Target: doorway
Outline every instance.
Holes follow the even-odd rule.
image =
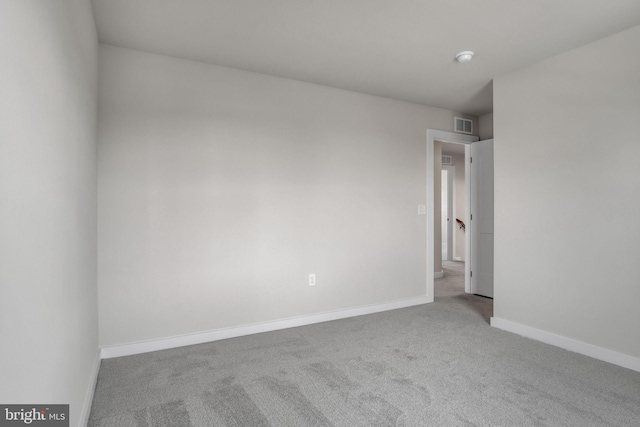
[[[468,144],[478,141],[478,137],[450,132],[428,129],[427,134],[427,193],[426,197],[427,211],[427,301],[432,303],[434,299],[434,279],[436,274],[441,273],[435,271],[435,263],[436,257],[441,260],[440,244],[436,245],[436,238],[440,239],[441,231],[439,218],[441,213],[440,206],[435,206],[435,184],[440,185],[440,179],[441,161],[436,162],[436,156],[442,156],[440,145],[436,154],[436,141],[441,142],[450,143],[465,144],[465,154],[468,149]],[[470,293],[470,284],[468,279],[470,275],[469,262],[470,256],[466,253],[469,249],[468,239],[466,236],[465,241],[465,274],[465,291]],[[438,217],[438,226],[436,229],[436,217]],[[468,223],[466,218],[461,221]]]
[[[434,130],[427,130],[427,284],[427,300],[431,303],[434,299],[434,276],[442,277],[444,271],[435,271],[436,259],[439,268],[442,264],[441,239],[440,205],[441,173],[442,168],[441,159],[443,143],[464,144],[465,160],[465,198],[468,202],[463,222],[466,226],[465,235],[465,265],[464,286],[465,292],[484,296],[493,297],[493,140],[482,141],[477,144],[479,137]]]

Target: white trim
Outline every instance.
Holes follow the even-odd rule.
[[[436,279],[444,277],[444,271],[442,270],[438,272],[434,272],[434,279]]]
[[[613,364],[629,369],[640,372],[640,358],[638,358],[611,350],[545,331],[500,318],[492,317],[490,322],[491,326],[500,329],[555,346]]]
[[[424,304],[428,302],[426,295],[417,297],[379,304],[364,306],[309,315],[305,315],[277,320],[207,331],[196,333],[118,345],[101,347],[101,358],[105,359],[131,355],[209,342],[231,338],[307,325],[329,321],[381,312]]]
[[[436,140],[438,141],[468,144],[479,140],[478,136],[473,136],[450,132],[431,129],[427,129],[426,154],[427,171],[426,202],[427,206],[426,225],[427,233],[426,240],[427,246],[426,250],[427,260],[427,269],[426,276],[427,280],[426,287],[426,293],[428,302],[434,302],[434,255],[435,251],[434,226],[434,151],[434,145]],[[466,261],[469,261],[468,256]]]
[[[88,425],[89,418],[91,410],[92,403],[97,382],[98,376],[101,360],[101,351],[97,350],[93,366],[90,377],[90,381],[85,396],[85,398],[79,420],[78,426],[84,426]]]

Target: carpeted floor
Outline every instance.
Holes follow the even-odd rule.
[[[640,373],[625,369],[492,328],[487,324],[492,312],[492,300],[463,293],[463,263],[445,263],[445,277],[436,281],[436,301],[431,304],[365,316],[199,345],[102,361],[89,423],[91,427],[162,426],[565,426],[640,426]]]

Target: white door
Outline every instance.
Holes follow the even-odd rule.
[[[470,225],[469,229],[470,235],[471,264],[470,269],[471,293],[489,297],[493,297],[493,272],[494,250],[494,181],[493,158],[493,139],[484,141],[475,142],[470,145],[471,152],[470,157],[470,182],[471,186],[470,197]]]

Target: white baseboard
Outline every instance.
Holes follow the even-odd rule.
[[[442,270],[438,272],[434,272],[434,279],[436,279],[444,277],[444,271]]]
[[[101,351],[99,350],[97,351],[90,378],[90,382],[86,393],[84,402],[80,416],[78,426],[81,427],[87,426],[89,419],[91,408],[98,376],[100,366],[101,358]]]
[[[215,341],[225,339],[301,326],[335,320],[425,304],[429,302],[427,296],[423,296],[386,303],[359,307],[322,313],[294,317],[259,323],[251,324],[196,333],[112,346],[101,347],[101,358],[105,359],[143,353]]]
[[[515,322],[499,318],[491,317],[491,326],[529,338],[562,348],[571,351],[626,368],[640,372],[640,358],[635,357],[566,337],[520,324]]]

